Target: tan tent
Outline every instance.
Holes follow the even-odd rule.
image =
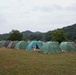
[[[8,46],[11,42],[12,41],[6,41],[3,46],[7,48]]]
[[[8,46],[8,48],[14,48],[15,46],[18,42],[19,41],[12,41]]]

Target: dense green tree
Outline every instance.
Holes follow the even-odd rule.
[[[46,33],[45,37],[46,41],[50,41],[52,39],[51,32],[52,31],[50,31]]]
[[[65,35],[63,31],[59,29],[58,29],[52,32],[52,40],[54,41],[58,41],[60,43],[63,41],[67,41],[68,40]]]
[[[42,33],[41,35],[41,39],[39,40],[43,41],[46,41],[46,36],[45,38],[46,33]]]
[[[23,35],[23,40],[27,41],[30,40],[30,35]]]
[[[1,36],[0,38],[0,42],[2,40]]]
[[[17,30],[12,30],[10,33],[10,34],[7,39],[12,41],[17,40],[19,41],[22,40],[23,36],[23,34]]]
[[[29,36],[31,37],[28,39],[33,40],[41,40],[41,35],[39,34],[34,34]]]

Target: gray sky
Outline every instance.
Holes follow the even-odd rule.
[[[21,31],[29,30],[34,31],[38,31],[45,32],[50,30],[54,30],[55,29],[60,28],[76,23],[76,0],[0,0],[0,34],[4,33],[8,33],[9,32],[13,29],[15,29]]]

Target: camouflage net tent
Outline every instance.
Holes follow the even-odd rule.
[[[20,50],[26,50],[26,48],[28,44],[28,43],[24,41],[20,41],[15,45],[15,49]]]
[[[7,48],[14,48],[15,46],[18,42],[19,41],[11,41],[11,42],[8,46]]]
[[[6,41],[3,46],[7,48],[8,46],[11,42],[12,41]]]
[[[62,42],[60,45],[61,50],[64,52],[69,52],[76,51],[76,48],[75,43],[71,42]]]
[[[27,47],[27,50],[30,51],[39,51],[39,50],[42,46],[43,44],[41,42],[35,41],[33,41],[29,43]]]
[[[0,41],[0,47],[3,47],[6,41]]]
[[[43,44],[45,44],[45,42],[43,41],[37,41]]]
[[[62,52],[59,46],[59,43],[58,42],[54,42],[50,41],[52,42],[46,42],[40,49],[41,52],[50,54],[54,54]]]

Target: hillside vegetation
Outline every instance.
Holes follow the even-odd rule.
[[[0,48],[0,75],[76,75],[76,52],[67,53],[53,54],[47,55],[49,54],[44,54],[36,52],[25,51],[23,50],[14,50],[12,49]]]
[[[45,33],[37,32],[39,31],[35,32],[32,32],[28,30],[23,32],[22,31],[23,36],[23,40],[37,40],[48,41],[52,40],[52,34],[51,36],[52,32],[53,31],[49,31]],[[71,25],[66,27],[64,27],[60,29],[64,31],[64,33],[68,39],[72,41],[76,40],[76,24]],[[2,39],[6,40],[9,35],[9,33],[7,34],[2,34],[0,35],[0,39]],[[54,31],[55,31],[55,30],[54,29]]]
[[[76,24],[73,24],[75,25],[65,27],[61,29],[64,31],[64,32],[66,36],[69,40],[76,40]]]

